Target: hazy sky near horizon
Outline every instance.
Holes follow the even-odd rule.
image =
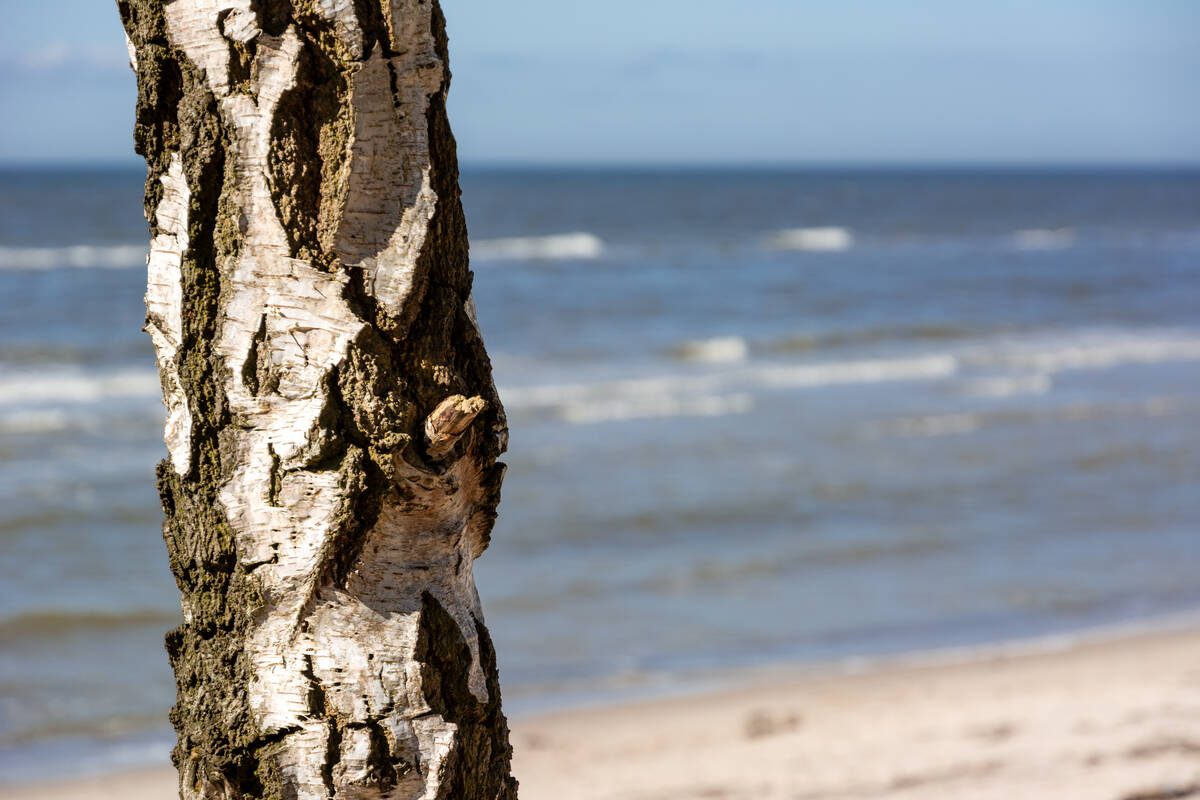
[[[803,163],[955,162],[998,163],[1200,163],[1200,3],[1195,0],[1014,0],[979,4],[957,0],[853,0],[821,3],[790,0],[607,0],[603,3],[580,0],[443,0],[451,38],[451,116],[463,162],[692,163],[798,162]],[[61,0],[35,3],[5,0],[6,24],[0,32],[0,161],[133,161],[131,131],[135,90],[113,1]]]

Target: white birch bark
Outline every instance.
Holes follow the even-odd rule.
[[[180,687],[178,764],[183,798],[285,797],[306,800],[369,798],[515,797],[490,645],[481,639],[482,615],[470,565],[486,546],[503,468],[494,461],[505,445],[504,421],[475,326],[454,175],[453,151],[435,153],[431,135],[453,143],[440,127],[448,75],[437,6],[425,0],[384,0],[375,14],[351,0],[142,0],[121,4],[140,84],[139,145],[151,166],[154,238],[148,263],[147,322],[162,373],[170,474],[160,477],[168,519],[166,534],[183,597],[184,626],[170,645]],[[182,551],[213,546],[230,549],[228,604],[254,596],[253,608],[215,610],[204,583],[218,570]],[[190,332],[197,285],[209,286],[211,340]],[[225,646],[219,679],[196,667],[210,649],[202,636],[214,625]],[[301,100],[323,92],[337,97],[308,114]],[[223,699],[214,713],[205,704],[203,681]],[[214,505],[215,523],[184,505]],[[194,378],[201,351],[211,387]],[[287,150],[286,142],[314,145],[301,155]],[[321,81],[303,71],[324,64]],[[222,739],[222,717],[237,721]],[[210,131],[211,148],[194,144]],[[280,138],[289,124],[303,133]]]

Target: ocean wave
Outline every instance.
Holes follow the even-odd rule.
[[[0,415],[0,432],[7,433],[40,434],[61,432],[71,428],[71,420],[69,415],[61,409],[38,409],[20,411]]]
[[[947,342],[977,338],[988,331],[973,326],[948,324],[915,324],[864,328],[836,331],[788,334],[756,344],[756,348],[768,352],[785,354],[807,352],[843,347],[904,341],[928,341]]]
[[[1061,249],[1071,247],[1076,241],[1077,237],[1075,231],[1070,228],[1059,228],[1057,229],[1036,229],[1020,230],[1012,233],[1011,242],[1015,248],[1021,250],[1032,250],[1036,251]]]
[[[603,380],[505,386],[500,395],[511,412],[547,413],[574,424],[656,417],[705,416],[746,413],[756,390],[807,389],[907,381],[935,381],[959,377],[958,392],[975,398],[998,398],[1049,393],[1057,373],[1081,370],[1101,370],[1124,366],[1200,360],[1200,337],[1193,332],[1167,330],[1135,333],[1086,332],[1051,337],[999,338],[909,354],[881,357],[758,362],[749,358],[753,350],[742,337],[720,337],[684,342],[672,354],[693,365],[644,376]],[[161,389],[154,369],[122,369],[105,372],[60,367],[46,370],[0,371],[0,432],[54,432],[76,425],[77,406],[117,399],[158,400]]]
[[[908,358],[874,359],[771,367],[759,370],[756,376],[763,385],[774,387],[820,387],[849,384],[932,379],[948,377],[958,372],[958,360],[950,354],[935,354]]]
[[[748,585],[757,580],[837,567],[918,558],[947,549],[947,543],[939,538],[930,536],[871,542],[863,542],[788,553],[773,553],[768,556],[752,557],[743,560],[713,561],[702,560],[689,562],[675,569],[669,569],[637,582],[631,587],[664,595],[722,585]]]
[[[1200,339],[1193,334],[1163,332],[1128,335],[1112,334],[1084,334],[1067,343],[1040,342],[1006,342],[985,348],[974,348],[964,355],[965,362],[971,366],[990,367],[996,366],[1047,373],[1074,370],[1103,369],[1132,364],[1148,364],[1200,360]]]
[[[0,642],[28,638],[52,638],[89,633],[111,632],[148,627],[167,628],[179,623],[178,615],[151,609],[141,609],[125,612],[109,612],[58,610],[32,611],[5,619],[0,619]]]
[[[753,399],[746,392],[728,395],[674,396],[667,395],[602,399],[564,403],[559,410],[560,417],[567,422],[577,424],[589,424],[603,422],[642,419],[686,417],[711,417],[745,413],[753,408]]]
[[[833,226],[786,229],[778,231],[768,236],[765,244],[772,249],[823,252],[834,252],[847,250],[852,246],[854,238],[852,233],[848,228]]]
[[[162,731],[166,718],[165,712],[156,709],[152,712],[106,716],[95,718],[55,720],[51,718],[37,724],[13,730],[0,732],[0,749],[40,743],[65,738],[86,737],[97,744],[126,736]],[[121,753],[133,757],[128,759],[130,766],[142,766],[165,762],[170,750],[169,741],[159,737],[159,741],[132,748],[128,745],[121,748]],[[107,772],[126,759],[116,757],[98,760],[97,766]]]
[[[79,245],[63,247],[0,247],[0,270],[48,270],[64,268],[84,269],[93,268],[116,269],[138,267],[144,267],[148,248],[145,244],[129,245]]]
[[[718,367],[705,374],[667,374],[605,381],[502,387],[500,394],[506,408],[513,412],[549,412],[568,422],[579,424],[655,417],[714,416],[746,412],[752,408],[753,400],[748,389],[811,388],[877,382],[938,379],[957,372],[957,362],[952,356],[940,354],[908,358],[871,359],[792,365]]]
[[[1031,408],[997,409],[975,412],[964,412],[870,420],[854,426],[854,434],[865,439],[878,439],[888,437],[919,438],[972,433],[982,428],[1003,425],[1063,424],[1101,420],[1121,420],[1162,417],[1171,415],[1196,413],[1200,407],[1177,397],[1155,396],[1136,402],[1110,404],[1100,403],[1075,403],[1053,408]]]
[[[746,341],[740,337],[729,336],[706,339],[685,341],[670,350],[671,355],[680,360],[702,362],[738,362],[746,360],[749,350]]]
[[[0,406],[8,406],[52,403],[69,405],[95,402],[108,399],[159,396],[161,389],[158,374],[152,370],[125,370],[103,373],[89,373],[71,370],[50,370],[42,372],[0,373]],[[43,419],[40,424],[50,424]]]
[[[884,357],[759,363],[748,359],[751,349],[741,337],[723,337],[686,343],[674,351],[676,357],[697,363],[690,369],[629,378],[502,387],[501,396],[507,408],[515,414],[549,415],[578,424],[645,418],[744,413],[752,408],[756,392],[920,381],[924,382],[958,380],[949,390],[981,400],[1050,393],[1058,373],[1079,370],[1101,370],[1129,365],[1200,360],[1200,336],[1178,331],[1143,332],[1122,334],[1081,331],[1070,334],[1021,339],[997,338],[930,351]],[[979,424],[959,417],[949,420],[917,421],[900,431],[904,436],[962,432]]]
[[[583,231],[545,236],[488,239],[471,242],[471,257],[477,260],[588,260],[602,257],[605,243],[595,235]]]
[[[625,397],[641,397],[657,395],[691,394],[696,395],[717,392],[728,382],[722,372],[708,375],[683,375],[673,374],[603,381],[570,383],[539,384],[516,387],[501,387],[500,396],[506,408],[513,410],[553,409],[571,403],[580,403],[595,399],[619,399]]]

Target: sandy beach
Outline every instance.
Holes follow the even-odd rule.
[[[1162,800],[1200,796],[1200,628],[1181,631],[1142,633],[1077,641],[1047,640],[971,654],[946,653],[801,673],[762,675],[743,687],[706,694],[523,718],[513,721],[514,765],[523,800],[744,800],[827,798],[998,799]],[[0,790],[2,800],[167,800],[174,797],[174,772],[162,767],[96,778]]]

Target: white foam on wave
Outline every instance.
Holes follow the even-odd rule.
[[[1194,331],[1165,329],[1146,332],[1075,332],[1067,339],[998,340],[940,352],[893,357],[763,364],[745,361],[745,341],[733,336],[698,341],[697,366],[642,377],[502,387],[501,398],[510,411],[544,414],[575,424],[635,419],[740,414],[752,410],[755,392],[920,381],[962,380],[955,389],[975,398],[997,398],[1050,392],[1058,372],[1081,370],[1100,370],[1127,365],[1200,361],[1200,337]],[[0,429],[49,432],[75,423],[72,409],[84,404],[124,398],[159,400],[162,390],[154,369],[121,369],[105,372],[63,367],[40,370],[0,370]],[[923,429],[916,423],[907,436]],[[952,422],[947,431],[959,431]]]
[[[681,359],[687,361],[718,363],[727,363],[745,361],[749,352],[748,344],[741,337],[729,336],[684,342],[672,350],[673,355]]]
[[[604,243],[595,235],[583,231],[545,236],[488,239],[471,242],[471,256],[480,260],[561,260],[594,259],[601,257],[604,251]]]
[[[876,359],[808,364],[764,368],[758,372],[757,377],[764,385],[778,387],[819,387],[848,384],[912,380],[925,380],[949,377],[958,371],[958,360],[948,353],[907,358]]]
[[[701,375],[670,374],[608,381],[550,384],[505,388],[501,394],[504,404],[511,409],[543,409],[593,401],[599,398],[608,399],[716,394],[738,388],[818,388],[838,385],[892,381],[936,379],[952,375],[958,370],[954,356],[944,354],[909,358],[877,359],[779,366],[747,367],[713,372]]]
[[[49,409],[45,410],[25,410],[0,415],[0,432],[7,433],[43,434],[60,432],[66,430],[70,427],[70,420],[67,414],[60,409]]]
[[[52,370],[43,372],[15,373],[0,374],[0,406],[21,406],[39,404],[71,405],[96,402],[108,399],[138,397],[158,397],[162,393],[157,372],[150,370],[123,370],[105,373],[88,373],[70,370]]]
[[[625,399],[683,396],[695,396],[718,393],[729,382],[723,373],[696,376],[668,375],[606,381],[549,384],[504,388],[500,391],[502,402],[509,410],[546,410],[563,409],[575,404],[602,402],[619,402]]]
[[[1037,229],[1019,230],[1013,233],[1011,241],[1014,247],[1021,250],[1053,250],[1071,247],[1077,239],[1075,231],[1070,228],[1059,228],[1057,229]]]
[[[502,388],[500,394],[505,407],[514,412],[530,411],[551,413],[568,422],[583,423],[657,417],[714,416],[747,412],[753,407],[749,389],[812,388],[892,381],[932,380],[952,375],[957,371],[957,361],[950,355],[932,355],[923,357],[830,362],[815,364],[729,367],[704,374],[668,374],[637,378],[590,382],[549,384]]]
[[[814,227],[786,229],[775,232],[767,238],[766,242],[769,247],[779,250],[794,250],[820,252],[833,252],[849,250],[853,243],[853,235],[848,228],[834,226]]]
[[[145,266],[147,251],[145,244],[133,245],[116,245],[108,246],[80,245],[64,247],[0,247],[0,270],[46,270],[66,268],[81,269],[99,268],[104,269],[119,269]]]
[[[1148,364],[1200,360],[1200,339],[1193,335],[1162,333],[1126,336],[1118,335],[1085,335],[1072,342],[1061,344],[1049,344],[1033,342],[1010,342],[987,349],[976,349],[964,355],[964,359],[969,365],[986,367],[997,366],[1047,373],[1071,370],[1104,369],[1131,364]]]
[[[727,395],[712,395],[690,396],[652,395],[641,397],[623,397],[564,403],[559,412],[564,421],[576,424],[589,424],[602,422],[641,419],[687,417],[712,417],[744,413],[753,409],[753,400],[747,392]]]
[[[745,362],[744,340],[734,337],[694,341],[688,358],[710,366],[702,372],[695,368],[643,377],[503,387],[500,393],[506,407],[515,413],[553,416],[575,424],[638,418],[743,413],[757,392],[908,382],[959,381],[948,388],[970,398],[989,399],[1048,394],[1053,388],[1058,373],[1074,370],[1101,370],[1128,365],[1200,360],[1200,337],[1191,331],[1161,330],[1130,332],[1077,331],[1051,338],[999,339],[918,354],[839,360],[761,363]],[[956,417],[915,422],[897,433],[912,436],[967,432],[980,421]]]

